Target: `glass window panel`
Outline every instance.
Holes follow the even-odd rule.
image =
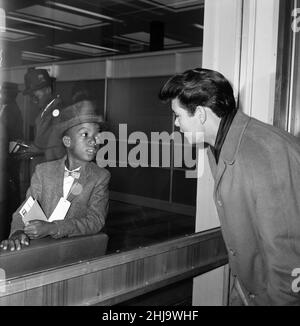
[[[3,0],[2,5],[6,13],[6,31],[0,35],[2,54],[2,65],[5,69],[4,80],[13,82],[19,87],[18,104],[21,110],[23,120],[24,140],[31,141],[34,137],[34,122],[40,111],[22,93],[24,86],[23,72],[29,67],[46,68],[56,80],[55,92],[61,95],[65,105],[70,105],[75,89],[87,89],[91,99],[96,102],[98,113],[103,115],[107,121],[109,130],[116,136],[116,149],[119,150],[119,124],[126,124],[128,136],[134,132],[141,132],[147,137],[148,147],[148,167],[118,167],[121,159],[117,154],[114,162],[117,167],[108,167],[112,175],[110,187],[111,192],[110,207],[104,232],[110,236],[107,253],[126,250],[193,233],[195,226],[195,216],[187,213],[195,209],[196,193],[196,179],[185,179],[185,171],[189,168],[182,159],[182,167],[175,167],[171,154],[169,164],[163,165],[162,158],[166,151],[166,147],[159,146],[159,163],[155,167],[151,166],[151,146],[155,143],[151,137],[153,132],[164,132],[170,135],[174,129],[173,122],[174,118],[169,104],[162,104],[158,98],[159,89],[172,74],[201,65],[201,57],[203,38],[204,0],[198,0],[185,2],[141,0],[106,0],[102,1],[84,0],[71,0],[51,1],[47,0],[19,1]],[[19,163],[20,186],[13,190],[6,180],[1,180],[1,187],[8,190],[0,194],[6,201],[6,193],[10,195],[16,190],[23,199],[35,166],[38,162],[28,157]],[[5,204],[1,203],[0,215],[6,216]],[[136,144],[128,144],[127,157],[134,148]],[[6,228],[0,225],[1,231]],[[43,268],[37,266],[36,271]]]
[[[158,94],[161,86],[167,79],[167,77],[150,77],[145,78],[115,79],[108,81],[108,94],[107,119],[112,131],[119,135],[119,124],[126,124],[128,134],[129,136],[132,132],[141,131],[147,135],[148,139],[151,139],[151,132],[159,132],[166,131],[171,134],[172,130],[172,113],[170,109],[167,105],[160,102],[158,98]]]
[[[72,97],[77,96],[90,98],[95,103],[97,112],[103,116],[104,116],[104,108],[105,86],[105,80],[82,80],[84,81],[66,82],[56,82],[56,91],[61,97],[66,105],[69,105],[72,101]]]
[[[187,178],[186,175],[186,171],[179,170],[175,170],[173,173],[173,177],[172,200],[173,202],[180,203],[193,206],[196,206],[196,198],[195,194],[197,190],[197,179],[195,178]]]
[[[110,187],[111,191],[121,192],[123,193],[141,196],[150,198],[154,198],[167,201],[169,200],[170,182],[170,172],[168,169],[154,168],[140,168],[142,167],[136,168],[129,167],[125,168],[111,168],[109,169],[112,175]]]

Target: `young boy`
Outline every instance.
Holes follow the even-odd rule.
[[[31,180],[31,184],[26,196],[26,200],[31,196],[38,201],[48,220],[34,220],[24,225],[20,212],[20,207],[13,215],[10,236],[8,240],[3,240],[0,245],[5,250],[20,250],[23,245],[28,246],[29,240],[49,236],[56,238],[93,234],[98,232],[103,228],[108,209],[108,186],[111,173],[92,162],[98,150],[99,125],[102,121],[101,117],[96,115],[94,105],[89,101],[81,101],[61,110],[59,117],[60,121],[57,126],[58,135],[62,140],[67,152],[66,156],[61,159],[37,165]]]

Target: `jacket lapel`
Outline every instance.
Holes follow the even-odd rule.
[[[58,161],[57,172],[57,178],[55,179],[55,183],[54,188],[56,191],[56,196],[58,200],[62,197],[63,197],[63,191],[64,173],[65,161],[66,157],[63,157],[62,159]]]
[[[47,173],[48,177],[45,181],[45,187],[48,187],[47,196],[45,199],[45,205],[46,209],[45,213],[47,216],[49,218],[59,201],[62,196],[63,198],[63,189],[64,173],[65,157],[55,162],[55,164],[51,170]]]
[[[74,182],[70,190],[67,200],[71,202],[72,201],[80,194],[85,185],[88,181],[91,174],[91,170],[90,165],[88,162],[82,169],[79,179]]]

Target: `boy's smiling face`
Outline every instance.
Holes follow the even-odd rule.
[[[63,138],[63,142],[67,150],[68,159],[71,167],[72,168],[82,165],[83,162],[89,162],[93,160],[99,148],[98,142],[99,138],[100,129],[98,123],[83,123],[73,127],[68,130]]]

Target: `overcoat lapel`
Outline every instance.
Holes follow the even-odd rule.
[[[238,111],[235,117],[229,130],[223,145],[220,155],[218,164],[217,165],[213,155],[211,149],[208,149],[208,156],[211,169],[214,178],[215,184],[214,188],[216,193],[220,184],[223,175],[226,169],[227,165],[233,165],[235,161],[235,158],[238,152],[240,144],[246,128],[251,118],[247,116],[242,112]]]
[[[226,165],[223,160],[219,159],[219,163],[217,165],[213,154],[210,148],[209,148],[207,152],[209,163],[212,173],[214,180],[214,192],[216,192],[220,183],[222,177],[225,171],[226,167]]]

